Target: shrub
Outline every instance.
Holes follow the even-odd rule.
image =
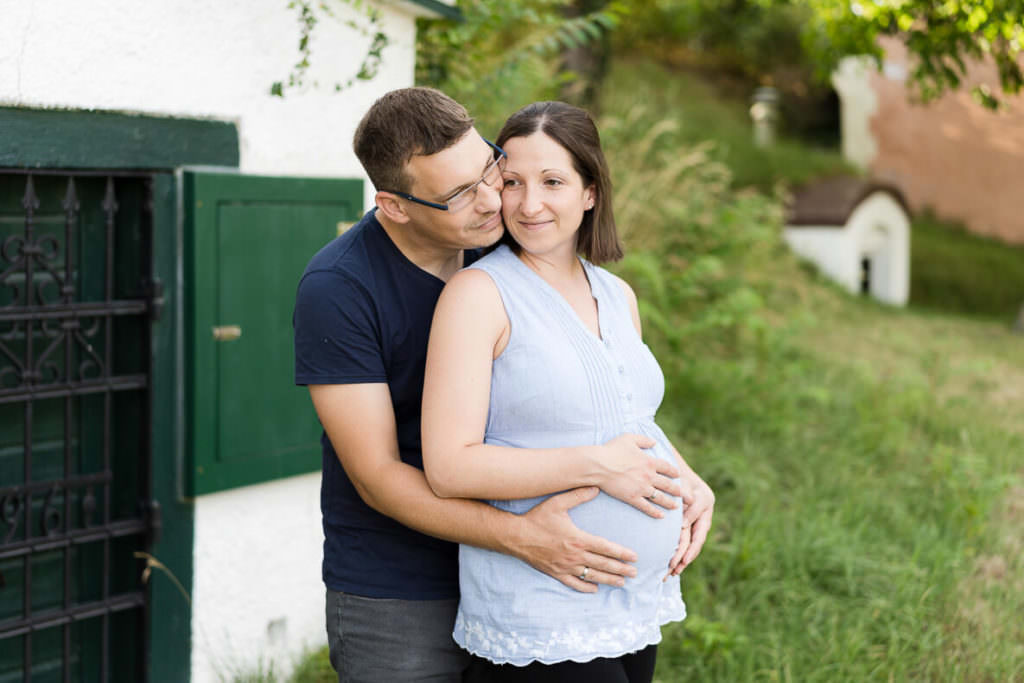
[[[457,4],[463,15],[462,21],[420,21],[418,29],[416,83],[439,88],[463,104],[477,120],[477,128],[485,135],[496,135],[507,116],[532,101],[558,99],[561,88],[575,76],[563,69],[563,53],[599,39],[617,25],[625,10],[616,2],[607,2],[603,8],[577,16],[569,16],[574,4],[571,0],[462,0]]]
[[[911,305],[964,314],[1001,317],[1009,322],[1024,303],[1024,246],[1013,246],[991,239],[968,233],[963,226],[939,220],[926,213],[913,221],[911,237]]]

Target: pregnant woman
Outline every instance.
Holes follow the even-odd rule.
[[[602,444],[625,431],[651,438],[650,457],[673,463],[682,474],[683,503],[697,490],[710,497],[706,484],[688,467],[653,420],[664,393],[664,376],[642,339],[635,295],[625,282],[596,265],[622,258],[612,212],[610,180],[596,128],[585,111],[557,101],[527,105],[507,121],[496,143],[509,155],[503,175],[502,210],[507,232],[501,246],[450,280],[436,308],[428,354],[422,421],[424,462],[428,480],[440,495],[483,498],[502,509],[522,514],[554,491],[516,466],[514,451],[488,447],[544,448],[556,459],[560,448]],[[677,576],[703,545],[711,514],[691,526],[684,522],[683,505],[659,509],[654,517],[603,493],[571,510],[572,521],[581,529],[635,550],[637,576],[605,584],[599,558],[573,569],[573,580],[560,582],[507,555],[468,546],[460,547],[461,599],[454,634],[457,643],[477,657],[481,680],[643,683],[651,681],[661,625],[686,617]],[[668,495],[651,488],[651,500]]]

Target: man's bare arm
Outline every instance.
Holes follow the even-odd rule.
[[[386,383],[310,386],[310,393],[318,415],[346,472],[360,496],[370,507],[410,528],[435,537],[485,548],[515,556],[570,587],[583,592],[595,592],[597,583],[621,585],[624,579],[635,575],[635,568],[628,564],[637,558],[631,550],[579,530],[569,519],[568,509],[596,495],[597,489],[576,490],[551,498],[524,515],[514,515],[477,501],[438,498],[430,488],[422,471],[401,461],[391,399]],[[586,583],[577,578],[584,567],[590,567]]]

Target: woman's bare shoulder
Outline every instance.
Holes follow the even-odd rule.
[[[629,306],[632,319],[635,327],[638,333],[642,334],[638,305],[638,299],[632,287],[622,278],[608,271],[605,271],[613,278],[622,289],[624,293]]]
[[[444,311],[446,316],[456,317],[460,320],[473,319],[479,324],[485,324],[489,321],[498,324],[504,324],[506,317],[503,301],[497,285],[488,273],[478,268],[464,268],[451,277],[443,290],[437,305],[437,312]]]

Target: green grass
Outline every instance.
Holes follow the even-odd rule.
[[[922,310],[893,309],[848,295],[796,260],[780,241],[781,211],[776,198],[736,187],[763,187],[836,167],[834,155],[794,147],[781,155],[748,145],[749,127],[703,85],[646,63],[616,66],[603,103],[602,134],[617,184],[616,213],[631,253],[616,270],[632,283],[640,299],[645,335],[665,371],[667,392],[658,419],[687,459],[711,482],[718,498],[712,535],[702,555],[682,576],[689,619],[664,629],[655,679],[664,683],[698,681],[1003,681],[1024,679],[1024,458],[1024,339],[1002,322]],[[708,136],[716,140],[712,148],[698,146]]]
[[[337,683],[337,676],[330,664],[328,650],[326,646],[307,655],[300,663],[292,675],[291,683]]]
[[[702,558],[684,576],[684,593],[694,620],[667,630],[658,671],[659,680],[1011,680],[1024,674],[1024,630],[1016,616],[1024,605],[1018,584],[1006,579],[985,588],[996,598],[975,618],[963,612],[963,595],[973,595],[980,558],[998,557],[1022,570],[1020,559],[1000,549],[1001,539],[1020,525],[991,522],[993,511],[1021,469],[1024,434],[1013,431],[1013,410],[1024,386],[1024,343],[1001,326],[894,312],[845,302],[794,338],[767,351],[754,344],[739,346],[732,357],[703,357],[667,380],[672,387],[662,419],[697,469],[706,474],[718,495],[715,531]],[[948,356],[924,339],[942,338],[943,332],[959,333],[961,342]],[[973,633],[964,625],[970,620],[1001,625],[1003,633]],[[877,329],[868,342],[856,336]],[[985,341],[972,347],[962,340]]]
[[[929,215],[920,215],[912,223],[911,302],[915,306],[974,315],[994,316],[1011,321],[1024,305],[1024,246],[1011,246],[999,241],[968,233],[962,226],[937,219]]]
[[[710,85],[692,74],[675,70],[644,60],[623,60],[615,63],[602,90],[601,113],[604,117],[628,115],[630,109],[641,108],[648,117],[671,117],[679,122],[678,129],[663,142],[674,149],[708,141],[713,143],[712,158],[724,162],[732,171],[733,186],[740,188],[750,186],[770,192],[780,180],[794,186],[819,177],[857,172],[843,160],[838,150],[812,147],[794,140],[782,138],[773,146],[762,148],[754,144],[751,120],[748,113],[749,102],[724,98]]]
[[[1024,521],[1021,480],[1024,469],[1024,425],[1019,418],[1024,392],[1024,340],[1002,323],[926,311],[893,309],[849,295],[797,262],[779,240],[781,213],[772,198],[722,189],[722,171],[742,173],[728,158],[706,153],[684,172],[669,167],[672,156],[643,152],[646,139],[611,126],[609,157],[618,179],[617,213],[627,216],[626,233],[643,217],[639,246],[618,269],[637,289],[647,338],[665,370],[668,390],[658,420],[718,493],[715,529],[702,557],[683,576],[690,619],[665,629],[657,673],[658,681],[846,681],[881,680],[998,681],[1024,678],[1023,557],[1019,529]],[[635,88],[607,90],[604,115],[612,123],[629,117],[633,130],[682,130],[699,112],[730,104],[698,101],[710,95],[683,79],[665,82],[666,72],[646,66],[634,72]],[[797,148],[787,163],[809,169],[820,152],[810,151],[805,164]],[[674,202],[661,199],[653,188],[682,188]],[[706,116],[705,134],[722,139],[713,117]],[[694,153],[679,140],[676,157]],[[793,183],[797,174],[782,171],[780,178]],[[645,84],[637,73],[661,80]]]
[[[240,670],[220,676],[221,680],[230,681],[230,683],[336,683],[337,675],[330,664],[328,648],[325,646],[315,650],[310,650],[300,656],[295,665],[290,675],[286,677],[281,675],[272,664],[267,664],[261,661],[248,667],[236,667]]]

